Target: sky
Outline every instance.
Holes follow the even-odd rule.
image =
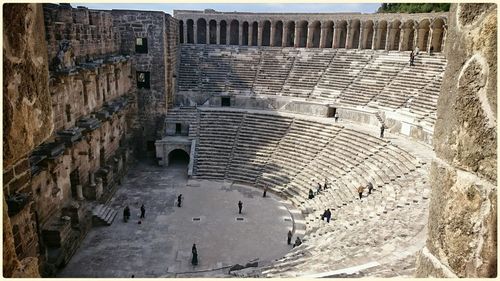
[[[380,7],[381,3],[353,3],[349,4],[329,3],[309,3],[305,4],[279,3],[266,4],[250,3],[237,3],[233,4],[213,3],[192,3],[188,4],[168,3],[149,3],[139,4],[129,3],[125,4],[113,3],[86,3],[80,4],[76,3],[72,3],[72,7],[83,6],[93,9],[119,9],[144,10],[163,11],[172,15],[174,10],[196,10],[213,9],[218,11],[231,12],[237,11],[240,12],[256,12],[260,13],[265,12],[271,13],[275,12],[319,13],[350,12],[373,13]]]

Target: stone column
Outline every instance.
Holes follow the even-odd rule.
[[[390,39],[391,30],[392,26],[392,22],[390,25],[388,22],[387,26],[386,35],[385,50],[388,51],[390,47],[391,43],[389,39]]]
[[[372,42],[371,49],[374,50],[376,49],[376,40],[379,35],[378,22],[374,22],[373,27]]]
[[[333,35],[332,49],[333,48],[338,48],[339,46],[339,29],[338,22],[334,22]]]
[[[216,43],[217,45],[221,44],[220,39],[220,22],[217,22],[216,25]]]
[[[417,22],[414,22],[413,32],[414,30],[413,43],[412,50],[415,50],[418,45],[419,34],[418,36],[419,31]]]
[[[326,23],[321,23],[321,28],[320,43],[319,47],[321,48],[325,48],[326,46],[326,42],[327,30]]]
[[[300,34],[299,23],[301,22],[297,21],[295,23],[295,34],[294,43],[294,47],[299,47],[300,43]]]
[[[263,26],[262,22],[259,21],[258,24],[258,38],[257,42],[258,46],[262,46],[262,41],[263,33],[262,35]]]
[[[348,49],[352,48],[352,34],[351,25],[351,21],[350,19],[347,23],[347,27],[346,31],[347,31],[346,37],[345,48]]]
[[[197,26],[196,22],[194,23],[193,24],[193,40],[194,44],[198,44],[197,39]]]
[[[307,42],[306,47],[308,48],[312,48],[313,46],[313,39],[314,27],[309,23],[307,30]]]
[[[275,26],[276,22],[271,21],[270,28],[270,46],[275,46],[274,42],[275,32],[275,28],[276,30]]]
[[[286,44],[289,30],[288,29],[288,22],[283,22],[282,45],[282,47],[287,47],[287,45]]]
[[[248,46],[252,46],[253,32],[253,23],[249,23],[248,30]]]
[[[187,23],[186,21],[183,29],[183,34],[184,44],[187,44],[188,42],[187,34],[189,33],[187,33],[188,27]]]
[[[358,49],[360,50],[364,48],[366,43],[365,36],[365,29],[366,25],[365,22],[361,22],[360,20],[360,30],[358,44]]]
[[[399,38],[398,51],[402,51],[404,42],[405,42],[405,38],[408,31],[408,28],[403,28],[402,29],[403,25],[402,23],[400,26],[400,34]]]
[[[240,47],[243,43],[243,23],[240,22],[239,25],[239,34],[238,32],[239,38],[238,40]]]
[[[230,24],[227,24],[226,27],[226,45],[229,45],[230,43],[230,33],[231,27],[230,29]]]
[[[210,26],[209,22],[207,22],[206,27],[206,43],[207,45],[210,44]]]

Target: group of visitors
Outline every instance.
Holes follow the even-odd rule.
[[[322,215],[321,220],[324,220],[325,218],[327,219],[327,223],[329,223],[331,218],[331,214],[332,216],[330,209],[326,209]]]
[[[123,218],[124,222],[128,222],[129,218],[130,220],[131,212],[129,207],[128,205],[124,208],[123,213]],[[140,208],[140,219],[146,218],[145,217],[145,207],[143,203]],[[142,221],[139,221],[139,225],[141,222]]]
[[[363,195],[364,189],[365,191],[365,186],[361,185],[358,188],[359,199],[361,200]],[[366,186],[366,189],[368,189],[368,194],[372,194],[371,193],[373,189],[373,184],[370,182],[368,182]]]
[[[292,240],[293,235],[291,230],[289,230],[287,236],[287,245],[290,245]],[[300,238],[300,237],[297,236],[294,245],[293,243],[293,248],[302,244],[302,242]]]
[[[308,197],[309,199],[313,199],[315,195],[321,194],[319,193],[323,190],[324,190],[328,189],[328,185],[326,177],[325,180],[323,187],[318,181],[317,185],[316,194],[311,188],[309,191]]]

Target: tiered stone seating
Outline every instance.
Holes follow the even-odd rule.
[[[228,76],[229,71],[230,73],[231,51],[233,50],[223,47],[219,47],[216,45],[204,45],[204,50],[202,58],[201,69],[201,83],[202,87],[201,90],[205,93],[218,93],[226,91],[226,87]]]
[[[239,46],[233,50],[231,60],[231,64],[228,82],[228,90],[229,92],[238,94],[243,93],[250,93],[252,89],[253,84],[258,69],[260,58],[260,50],[256,48],[250,48]]]
[[[399,72],[397,76],[393,78],[391,82],[385,87],[381,93],[374,98],[374,102],[376,102],[378,107],[400,108],[406,104],[410,100],[412,100],[416,97],[435,79],[442,76],[446,62],[444,59],[430,57],[425,54],[421,54],[415,58],[415,66],[410,66],[408,61],[402,71]],[[439,90],[435,93],[438,94]]]
[[[275,95],[280,92],[287,77],[291,69],[297,50],[292,48],[267,48],[262,50],[260,67],[255,80],[253,90],[256,94]]]
[[[178,81],[179,91],[200,91],[200,78],[201,74],[200,63],[200,59],[203,54],[203,47],[195,45],[183,45],[180,49],[179,76]]]
[[[332,124],[323,124],[318,122],[306,120],[295,119],[291,125],[289,130],[286,135],[282,138],[277,149],[271,156],[263,172],[261,177],[256,180],[256,185],[261,187],[268,186],[281,193],[288,194],[286,186],[304,166],[312,160],[332,138],[336,129]],[[292,192],[303,192],[303,190],[289,190]]]
[[[322,76],[312,93],[311,98],[330,100],[333,100],[338,97],[343,90],[357,77],[360,72],[366,65],[372,57],[373,53],[372,51],[360,52],[353,50],[339,49],[330,51],[334,52],[334,57]]]
[[[369,62],[367,66],[361,71],[356,79],[340,94],[339,99],[341,103],[353,105],[365,105],[370,101],[388,85],[391,80],[398,74],[407,62],[407,59],[398,53],[390,53],[386,54],[379,54]]]
[[[224,179],[226,168],[229,162],[232,150],[237,133],[243,119],[243,112],[219,111],[200,111],[199,130],[199,137],[196,149],[195,168],[195,174],[198,178],[215,179]]]
[[[327,49],[299,49],[296,57],[289,75],[280,94],[284,95],[304,98],[308,98],[312,90],[315,86],[332,59],[334,52]]]
[[[231,162],[227,170],[227,178],[238,181],[243,181],[249,183],[254,184],[256,179],[262,174],[264,167],[273,151],[277,149],[278,143],[284,136],[292,121],[292,118],[276,115],[254,114],[247,113],[244,119],[237,138]]]

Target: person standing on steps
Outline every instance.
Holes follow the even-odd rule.
[[[327,211],[326,219],[327,217],[327,223],[329,223],[331,218],[331,213],[330,209],[327,209],[326,213]]]
[[[336,124],[338,122],[339,116],[338,112],[336,112],[334,116]]]
[[[180,207],[181,207],[182,199],[182,194],[180,194],[177,199],[177,206]]]
[[[380,128],[380,138],[383,138],[384,134],[385,126],[382,122],[382,124]]]
[[[368,194],[371,194],[372,189],[373,191],[373,186],[371,182],[368,182],[367,186],[366,186],[368,190]]]
[[[358,191],[360,201],[362,199],[362,195],[364,190],[364,186],[362,185],[359,186],[357,191]]]
[[[129,219],[131,214],[130,213],[130,207],[129,209],[128,204],[124,209],[123,214],[123,218],[124,222],[127,222]]]
[[[323,189],[324,190],[326,190],[328,188],[327,183],[327,179],[325,178]]]
[[[198,264],[198,255],[197,251],[196,244],[193,244],[192,249],[192,260],[191,262],[193,266],[199,265]]]
[[[267,192],[268,188],[266,185],[264,188],[263,195],[263,197],[266,197]]]
[[[315,194],[320,194],[322,187],[320,183],[318,181],[317,193]]]
[[[145,208],[143,203],[140,208],[141,215],[140,216],[141,219],[145,218]]]
[[[241,214],[243,205],[242,201],[240,201],[238,202],[239,214]]]
[[[312,189],[310,189],[309,192],[308,198],[311,199],[315,198],[314,197],[314,193]]]
[[[410,66],[414,66],[414,61],[415,57],[413,51],[411,51],[410,56]]]
[[[291,243],[291,242],[293,235],[291,230],[289,230],[287,236],[287,245],[290,245]]]

